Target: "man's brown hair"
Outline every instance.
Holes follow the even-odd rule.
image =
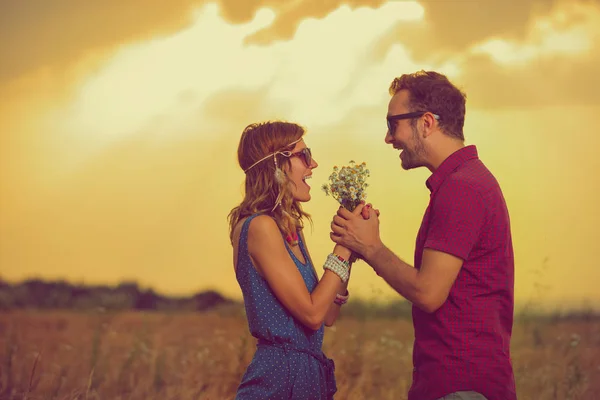
[[[409,94],[409,111],[427,111],[439,115],[439,125],[442,131],[446,134],[464,141],[463,126],[464,127],[466,95],[450,82],[445,75],[432,71],[421,71],[403,75],[394,79],[390,86],[389,91],[392,96],[402,90],[407,90]]]

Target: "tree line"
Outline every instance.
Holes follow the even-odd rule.
[[[101,308],[107,310],[149,310],[172,311],[204,311],[221,305],[235,303],[215,291],[205,291],[186,297],[175,297],[162,295],[151,289],[142,289],[135,283],[126,282],[116,286],[72,284],[64,281],[45,281],[37,279],[31,279],[16,284],[12,284],[0,279],[0,310],[21,309],[62,309],[87,310]]]

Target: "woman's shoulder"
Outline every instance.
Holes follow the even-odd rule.
[[[271,236],[273,232],[273,226],[278,230],[277,226],[272,217],[262,214],[253,214],[240,218],[233,228],[232,243],[235,255],[239,251],[239,247],[242,246],[242,236],[244,236],[243,240],[249,248],[252,248],[257,238],[261,238],[267,236]],[[233,259],[237,261],[237,256]]]
[[[256,214],[250,215],[240,218],[234,227],[234,236],[239,236],[244,227],[244,225],[248,225],[246,229],[247,229],[249,234],[253,233],[257,231],[268,231],[273,228],[273,226],[277,227],[275,220],[270,216],[266,214],[258,213]]]
[[[267,235],[272,234],[275,232],[279,233],[279,228],[276,221],[272,216],[265,214],[257,214],[259,215],[250,216],[253,218],[248,227],[248,231],[249,235]]]

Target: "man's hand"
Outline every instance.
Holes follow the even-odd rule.
[[[341,256],[345,259],[350,261],[351,263],[355,261],[359,258],[359,254],[355,253],[350,249],[338,243],[337,242],[334,249],[334,253]],[[364,218],[366,214],[366,218],[370,217],[368,211],[363,207],[365,203],[363,199],[359,205],[361,207],[356,207],[351,214],[356,217]]]
[[[361,255],[363,259],[368,260],[372,254],[373,254],[383,246],[379,234],[379,212],[375,210],[370,205],[359,204],[353,213],[343,207],[339,209],[331,224],[331,231],[330,236],[333,241]]]

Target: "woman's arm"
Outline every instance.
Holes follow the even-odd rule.
[[[333,326],[338,317],[340,312],[341,304],[337,304],[334,300],[330,306],[325,317],[324,324],[329,327]],[[351,252],[343,246],[336,245],[334,249],[334,253],[342,257],[347,260],[350,258]],[[348,293],[347,289],[349,280],[341,285],[341,289],[338,293],[341,295],[345,295]]]
[[[341,305],[337,304],[333,301],[332,301],[326,314],[324,320],[324,324],[327,326],[333,326],[336,320],[339,315]],[[335,245],[333,252],[338,255],[347,260],[349,260],[351,253],[348,249],[340,245]],[[342,295],[347,293],[348,282],[347,282],[341,284],[338,293]],[[302,231],[300,233],[303,242],[304,242],[308,257],[312,265],[314,266],[310,253],[306,244],[306,241]],[[335,301],[335,295],[334,298]]]
[[[334,301],[329,307],[325,316],[325,326],[332,326],[335,322],[340,314],[340,309],[342,305],[337,303]],[[342,290],[338,294],[344,295],[348,295],[348,281],[342,285]]]
[[[341,307],[341,305],[335,302],[330,305],[330,308],[327,313],[324,322],[326,326],[333,326],[339,315]],[[349,260],[351,256],[352,252],[348,249],[340,245],[336,245],[333,252],[343,257],[344,259]],[[373,206],[369,202],[364,208],[360,207],[361,214],[365,220],[369,218],[369,208]],[[342,285],[342,291],[338,294],[347,296],[348,294],[347,288],[349,283],[347,282]],[[379,210],[375,209],[376,216],[379,216],[380,214]],[[361,203],[362,204],[366,203],[363,200]]]
[[[308,291],[301,275],[291,258],[285,246],[279,228],[276,223],[270,216],[260,215],[251,221],[248,234],[248,249],[254,265],[259,273],[267,282],[276,297],[289,312],[304,325],[316,331],[324,322],[327,314],[337,294],[345,291],[344,284],[339,276],[329,270],[325,270],[321,279],[312,293]],[[342,258],[345,254],[339,254]]]

